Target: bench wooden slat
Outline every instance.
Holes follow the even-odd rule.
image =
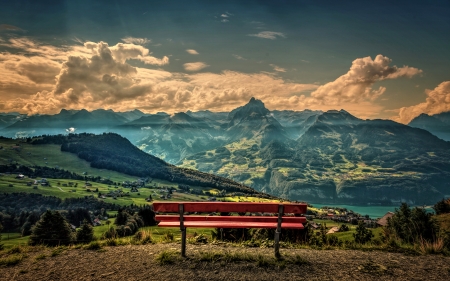
[[[188,216],[184,216],[183,220],[186,222],[189,221],[227,221],[248,222],[277,222],[278,217],[272,216],[206,216],[190,215]],[[156,221],[179,221],[180,219],[179,215],[156,215],[155,217]],[[283,222],[292,223],[306,223],[306,217],[283,217]]]
[[[246,203],[242,202],[219,202],[221,203],[213,202],[154,202],[153,205],[154,211],[158,212],[177,213],[179,209],[179,204],[184,204],[184,212],[204,212],[208,213],[213,212],[249,212],[254,213],[259,212],[274,213],[278,213],[278,209],[279,203],[258,203],[250,202]],[[307,209],[307,204],[293,203],[284,204],[284,213],[288,213],[305,214]]]
[[[184,224],[185,227],[204,228],[277,228],[277,222],[248,222],[226,221],[185,221]],[[304,229],[303,224],[299,223],[292,223],[282,222],[281,227],[284,229]],[[158,227],[179,227],[181,222],[176,221],[163,221],[158,224]]]

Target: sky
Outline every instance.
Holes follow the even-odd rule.
[[[450,110],[450,1],[253,1],[192,1],[182,0],[149,1],[121,0],[98,1],[92,0],[64,1],[0,0],[0,112],[17,112],[31,114],[56,114],[62,109],[112,109],[116,111],[140,110],[147,113],[166,112],[170,113],[201,110],[228,111],[244,104],[252,97],[262,100],[269,110],[319,110],[344,109],[356,116],[365,119],[391,119],[405,124],[421,113],[432,115]]]

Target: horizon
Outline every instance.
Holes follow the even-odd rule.
[[[344,110],[361,119],[389,119],[405,124],[422,113],[433,115],[450,111],[450,37],[449,3],[411,3],[404,1],[393,3],[336,3],[312,4],[303,2],[237,1],[214,3],[199,0],[186,3],[177,0],[169,3],[142,3],[138,1],[117,2],[115,6],[99,1],[83,1],[75,5],[68,0],[56,4],[26,1],[5,3],[0,15],[0,70],[3,74],[0,78],[0,112],[18,112],[22,114],[58,114],[62,109],[89,110],[103,109],[124,112],[136,109],[149,114],[160,112],[172,113],[194,111],[228,112],[246,103],[252,96],[262,101],[269,110]]]

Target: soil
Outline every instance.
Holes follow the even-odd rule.
[[[0,266],[0,280],[10,281],[15,280],[170,280],[322,280],[450,280],[450,257],[439,255],[409,256],[404,254],[375,251],[336,250],[281,249],[282,257],[291,257],[298,255],[308,262],[296,264],[289,262],[285,266],[273,265],[260,265],[256,262],[235,261],[227,263],[223,261],[200,261],[199,256],[201,252],[226,252],[249,253],[253,255],[262,255],[268,259],[273,259],[273,248],[245,248],[211,244],[199,245],[187,244],[187,258],[178,258],[173,264],[161,265],[156,259],[159,253],[169,250],[179,251],[181,245],[173,243],[163,244],[159,244],[118,246],[114,247],[104,247],[99,250],[71,249],[65,250],[60,254],[51,257],[52,249],[46,248],[39,251],[30,251],[26,253],[26,257],[18,264],[13,266]]]

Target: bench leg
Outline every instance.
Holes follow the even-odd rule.
[[[278,216],[277,227],[275,232],[274,243],[275,256],[277,259],[281,257],[279,250],[279,242],[281,230],[282,218],[284,211],[284,206],[281,204],[280,203],[278,210]]]
[[[181,230],[181,255],[182,257],[186,257],[186,228],[185,228]]]
[[[275,233],[274,242],[274,247],[275,257],[278,258],[280,257],[279,246],[280,231],[279,233],[276,229]]]

